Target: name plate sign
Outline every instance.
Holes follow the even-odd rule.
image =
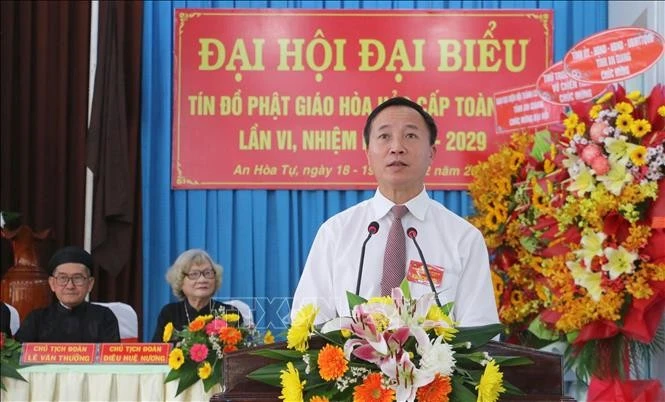
[[[171,345],[167,343],[112,343],[110,344],[101,344],[98,362],[102,364],[167,364]]]
[[[79,343],[75,344],[69,343],[26,343],[22,344],[21,364],[90,364],[94,362],[96,353],[96,344],[90,343]]]

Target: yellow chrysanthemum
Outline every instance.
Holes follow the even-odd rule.
[[[629,133],[634,120],[632,116],[629,114],[620,114],[616,119],[616,126],[621,132],[625,133]]]
[[[239,314],[235,313],[226,313],[228,314],[223,314],[221,318],[225,321],[228,322],[238,322],[240,318]]]
[[[581,135],[583,135],[586,131],[586,126],[584,122],[580,122],[575,126],[575,130],[576,134]]]
[[[308,348],[308,341],[313,329],[313,324],[319,310],[314,304],[307,304],[298,311],[287,334],[287,347],[302,352],[306,351]]]
[[[566,128],[571,129],[575,129],[579,121],[579,116],[575,113],[570,113],[566,119],[565,118],[563,122]]]
[[[172,322],[168,322],[165,326],[163,332],[163,336],[162,338],[165,343],[170,341],[171,338],[173,333],[174,327]]]
[[[198,377],[202,379],[206,379],[209,378],[212,372],[212,368],[209,362],[205,361],[199,367],[197,371]]]
[[[608,92],[596,100],[596,104],[599,105],[606,102],[612,98],[613,94],[613,92]]]
[[[638,119],[631,123],[630,128],[633,135],[637,138],[641,138],[647,134],[651,131],[651,125],[648,120],[644,119]]]
[[[264,344],[273,344],[275,341],[275,339],[271,331],[269,330],[268,329],[265,333],[263,338]]]
[[[438,322],[443,322],[447,325],[442,326],[440,325],[435,327],[435,332],[437,336],[442,336],[445,341],[449,342],[454,339],[455,335],[458,331],[455,327],[455,322],[447,315],[443,311],[440,307],[432,305],[429,309],[426,316],[426,319]]]
[[[665,105],[658,107],[657,112],[659,116],[664,117],[665,117]]]
[[[638,90],[632,90],[634,91],[630,91],[625,97],[634,102],[642,98],[642,95],[640,91]]]
[[[287,402],[303,402],[303,391],[306,381],[300,381],[299,372],[294,366],[292,362],[288,362],[286,369],[280,371],[280,376],[282,388],[279,398],[284,400]]]
[[[170,352],[169,357],[168,364],[171,369],[177,370],[183,365],[184,361],[184,355],[182,349],[178,348],[175,348]]]
[[[633,104],[631,104],[627,102],[620,102],[616,104],[614,109],[620,114],[628,114],[632,113],[634,109],[632,105]]]
[[[498,366],[494,360],[490,360],[487,364],[478,384],[475,388],[478,392],[477,402],[496,402],[498,399],[501,393],[505,392],[505,388],[503,386],[503,373],[501,373]]]
[[[642,166],[646,164],[647,160],[646,158],[647,154],[647,148],[643,146],[637,146],[631,150],[630,154],[630,158],[632,162],[635,166]]]
[[[591,107],[589,111],[589,117],[590,117],[595,120],[596,119],[598,118],[599,114],[602,109],[602,106],[600,105],[595,105]]]

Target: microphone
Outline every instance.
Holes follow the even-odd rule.
[[[426,274],[429,284],[431,289],[434,294],[436,303],[437,303],[438,307],[442,306],[437,294],[436,289],[432,280],[430,272],[425,260],[424,256],[420,247],[416,240],[417,234],[418,234],[416,229],[412,227],[409,227],[406,232],[407,236],[412,239],[416,247],[418,252]]]
[[[379,225],[377,221],[373,221],[368,225],[367,232],[368,230],[368,235],[364,241],[362,245],[357,282],[355,294],[359,296],[360,287],[362,276],[364,261],[365,251],[366,245],[369,240],[373,235],[377,233],[379,229]]]

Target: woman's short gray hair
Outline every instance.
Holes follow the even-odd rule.
[[[201,265],[209,262],[215,272],[215,286],[213,294],[221,287],[223,268],[220,264],[215,263],[207,252],[201,249],[189,249],[179,255],[167,272],[165,276],[167,281],[171,287],[173,294],[181,300],[185,298],[182,288],[184,277],[190,270],[193,265]]]

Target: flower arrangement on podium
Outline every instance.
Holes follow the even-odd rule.
[[[470,219],[485,235],[491,255],[492,272],[500,318],[507,328],[508,335],[517,342],[562,340],[569,346],[567,363],[574,364],[580,377],[624,378],[628,367],[626,362],[659,343],[656,332],[665,304],[665,120],[665,87],[658,84],[647,97],[638,92],[628,93],[618,85],[594,102],[573,104],[560,123],[536,133],[517,133],[496,153],[473,168],[474,181],[469,188],[478,214]]]
[[[7,391],[4,384],[1,380],[5,377],[12,378],[23,381],[26,381],[24,377],[18,372],[20,353],[21,355],[21,344],[13,339],[6,336],[4,332],[0,331],[0,389]]]
[[[362,401],[496,401],[501,393],[521,393],[518,389],[503,380],[501,366],[527,364],[531,361],[523,357],[493,356],[478,350],[501,331],[501,324],[470,328],[458,328],[448,315],[451,304],[441,307],[434,303],[434,294],[428,294],[416,300],[411,299],[407,284],[403,283],[402,287],[393,289],[391,296],[377,297],[367,300],[347,292],[351,316],[332,320],[319,329],[313,328],[318,309],[313,305],[305,305],[298,312],[287,333],[287,350],[260,350],[252,353],[280,361],[254,371],[247,377],[281,388],[281,399],[288,401]],[[315,334],[322,345],[310,346],[310,341]]]
[[[263,339],[259,339],[261,333],[252,325],[239,325],[239,315],[235,313],[226,313],[221,306],[219,311],[215,311],[210,315],[197,317],[181,330],[176,330],[170,322],[164,328],[163,338],[164,342],[171,341],[173,334],[178,341],[170,353],[168,362],[170,370],[164,382],[179,380],[176,396],[200,380],[203,384],[204,389],[207,393],[215,384],[219,384],[222,377],[222,360],[225,354],[244,348],[256,346],[261,343],[269,344],[275,342],[269,330],[264,334]]]

